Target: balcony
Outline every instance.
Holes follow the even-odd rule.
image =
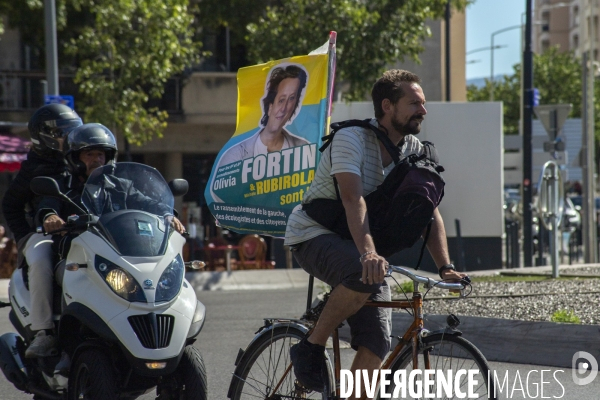
[[[44,71],[10,70],[0,70],[0,112],[4,113],[9,112],[30,112],[38,108],[44,104],[45,83],[46,75]],[[171,114],[180,114],[184,111],[181,105],[181,92],[182,78],[175,77],[168,80],[165,86],[163,98],[151,100],[148,105],[150,107],[158,107],[162,110],[168,111]],[[73,82],[74,74],[61,74],[59,78],[59,85],[61,94],[67,94],[75,96],[75,104],[77,108],[77,100],[80,96],[77,85]]]

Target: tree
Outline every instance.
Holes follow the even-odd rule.
[[[79,12],[86,12],[93,16],[93,22],[81,30],[80,34],[68,43],[67,52],[79,60],[75,81],[89,101],[84,109],[87,120],[107,121],[130,142],[140,144],[156,136],[161,136],[166,124],[167,112],[146,106],[150,98],[161,98],[165,84],[169,78],[181,72],[198,58],[199,44],[194,42],[192,25],[193,17],[189,10],[188,0],[106,0],[99,2],[92,0],[73,0],[73,7]]]
[[[44,38],[44,7],[43,0],[24,0],[20,1],[8,0],[0,0],[0,15],[8,16],[8,26],[14,29],[18,29],[23,43],[27,44],[34,52],[33,56],[38,58],[45,45]],[[65,28],[67,17],[65,0],[56,0],[56,14],[57,28],[59,31]],[[0,16],[0,35],[4,34],[4,28],[2,19]]]
[[[162,97],[166,81],[197,61],[201,44],[194,40],[194,14],[189,6],[189,0],[57,0],[57,22],[59,42],[59,56],[61,70],[74,70],[76,83],[83,98],[78,100],[78,111],[83,111],[86,121],[97,121],[120,133],[131,143],[140,144],[157,136],[161,136],[166,125],[167,113],[147,106],[150,99]],[[20,28],[25,43],[40,49],[44,49],[43,22],[43,4],[41,0],[16,1],[12,0],[0,0],[0,14],[8,15],[10,25]]]
[[[429,19],[438,19],[444,15],[447,0],[406,0],[402,1],[382,0],[357,1],[353,0],[293,0],[287,1],[265,0],[234,0],[227,2],[220,0],[203,0],[200,18],[202,26],[213,27],[224,25],[235,31],[248,48],[250,61],[256,63],[307,53],[324,43],[330,30],[338,31],[337,51],[338,55],[337,72],[338,80],[350,83],[350,91],[344,94],[348,100],[363,100],[374,82],[387,66],[408,57],[418,61],[418,54],[423,51],[422,40],[432,34],[424,22]],[[469,0],[451,0],[455,9],[463,10]]]
[[[539,104],[552,104],[569,103],[573,105],[570,115],[571,118],[580,118],[582,101],[582,69],[581,60],[574,56],[574,52],[562,52],[556,47],[552,47],[542,54],[534,54],[533,65],[533,86],[539,90],[541,98]],[[499,81],[494,81],[494,99],[504,103],[504,134],[518,134],[519,130],[520,106],[520,63],[513,67],[514,73]],[[480,89],[471,84],[467,89],[467,97],[469,101],[489,101],[490,96],[491,82],[486,79],[486,85]],[[600,103],[595,102],[596,137],[600,139]],[[600,98],[600,82],[595,82],[595,99]]]

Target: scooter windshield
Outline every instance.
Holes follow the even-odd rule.
[[[169,222],[173,215],[174,198],[167,183],[156,169],[142,164],[126,162],[106,166],[96,169],[87,180],[82,196],[82,202],[89,213],[99,217],[98,225],[105,237],[122,256],[155,256],[164,254],[170,229]]]

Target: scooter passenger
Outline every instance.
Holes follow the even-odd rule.
[[[30,188],[31,179],[40,176],[48,176],[60,181],[69,176],[62,152],[64,139],[71,130],[82,125],[82,120],[75,111],[65,105],[59,104],[49,104],[38,109],[31,117],[28,124],[32,145],[26,160],[22,162],[19,172],[9,187],[3,199],[2,204],[3,213],[8,225],[14,236],[19,250],[19,258],[18,265],[22,264],[23,255],[30,265],[37,265],[40,269],[32,279],[30,271],[29,287],[32,301],[52,297],[52,276],[46,276],[45,271],[52,271],[51,251],[52,241],[43,235],[35,233],[34,216],[41,198],[33,193]],[[52,320],[44,318],[32,318],[31,330],[38,331],[53,328]],[[45,313],[37,313],[38,317]]]

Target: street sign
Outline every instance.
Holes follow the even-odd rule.
[[[543,105],[534,107],[535,114],[542,123],[551,140],[555,140],[563,125],[572,107],[572,104],[556,104],[552,105]]]
[[[53,104],[55,103],[62,104],[66,105],[72,109],[74,109],[74,97],[71,95],[45,95],[44,98],[45,104]]]
[[[563,141],[551,141],[549,142],[544,142],[543,147],[545,152],[561,152],[565,151],[566,147],[566,143]]]
[[[538,107],[541,96],[538,89],[537,88],[533,88],[531,92],[531,98],[530,105],[534,107]]]

